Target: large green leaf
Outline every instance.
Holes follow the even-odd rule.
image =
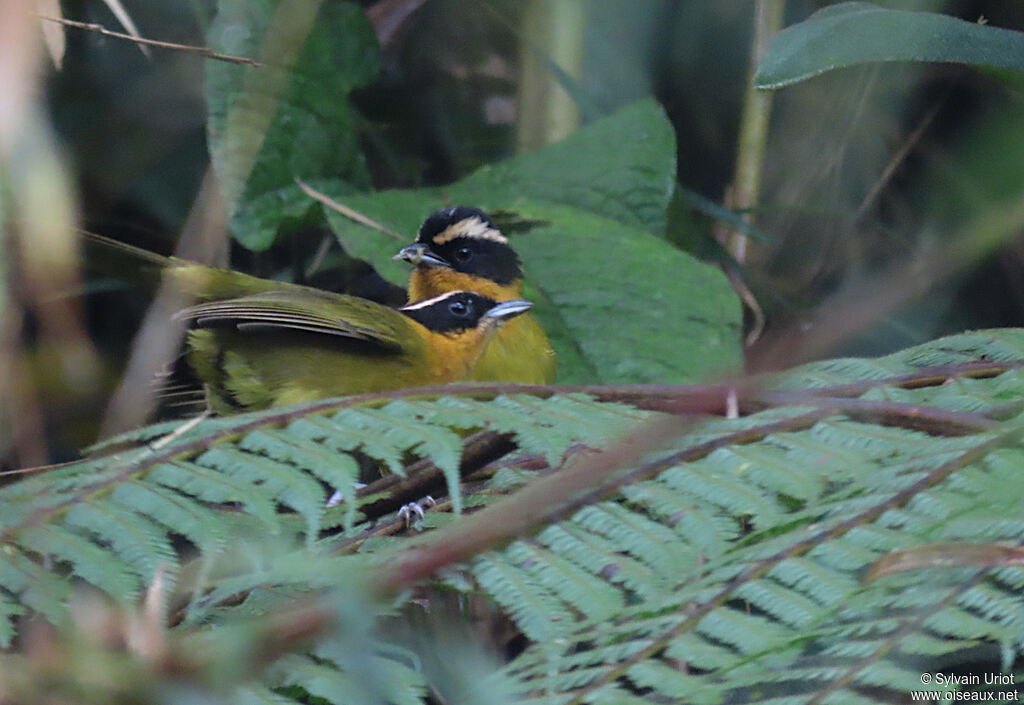
[[[741,362],[739,301],[720,270],[700,262],[640,228],[567,206],[523,199],[512,204],[520,215],[548,223],[513,239],[531,279],[544,297],[537,313],[554,336],[560,356],[560,379],[567,383],[586,380],[589,370],[603,383],[678,382],[706,379],[739,369]],[[570,344],[587,364],[584,370],[567,364]]]
[[[567,204],[629,224],[648,228],[659,234],[664,233],[666,214],[675,179],[676,153],[673,129],[660,106],[655,101],[647,99],[633,104],[578,131],[569,137],[538,152],[482,168],[449,190],[460,199],[487,207],[501,205],[501,201],[520,194]]]
[[[399,239],[390,234],[362,225],[331,209],[326,209],[328,223],[335,233],[347,254],[371,263],[383,276],[396,284],[404,286],[409,274],[408,264],[396,262],[392,259],[398,250],[414,240],[420,224],[427,214],[445,203],[441,191],[430,189],[415,190],[397,190],[347,196],[330,191],[326,193],[352,209],[405,236]]]
[[[673,181],[675,151],[670,124],[654,102],[644,100],[582,130],[566,140],[541,151],[482,169],[464,180],[446,188],[339,197],[348,206],[412,238],[424,215],[444,203],[468,203],[489,210],[512,210],[522,219],[541,223],[523,233],[508,231],[511,243],[523,259],[530,298],[558,353],[560,383],[682,382],[708,378],[740,366],[740,304],[720,271],[701,263],[650,232],[662,233]],[[390,260],[403,242],[332,212],[327,217],[348,254],[367,260],[394,283],[404,283],[409,269]]]
[[[921,62],[946,62],[1024,70],[1024,33],[973,23],[940,14],[888,9],[864,2],[844,2],[822,9],[803,22],[787,28],[774,37],[758,69],[754,84],[761,88],[778,88],[836,69],[872,62],[916,61]]]
[[[361,188],[369,181],[347,95],[353,89],[368,82],[378,72],[379,50],[371,27],[357,4],[333,2],[324,4],[291,65],[254,67],[211,61],[207,66],[208,132],[212,159],[234,219],[231,226],[240,242],[251,249],[263,249],[271,245],[280,219],[299,216],[310,204],[309,199],[295,200],[294,179],[336,178]],[[208,32],[209,45],[219,51],[246,56],[258,56],[266,36],[281,44],[292,38],[274,37],[277,28],[270,22],[275,4],[269,0],[220,0],[217,15]],[[259,128],[268,110],[275,111],[264,135]],[[279,85],[273,81],[275,71],[287,70],[286,79]],[[244,168],[251,162],[249,152],[259,144],[251,170]]]

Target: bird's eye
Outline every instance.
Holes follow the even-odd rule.
[[[461,301],[454,301],[449,304],[449,311],[454,315],[460,317],[466,316],[468,312],[468,308],[467,304]]]
[[[472,256],[472,251],[467,247],[462,247],[455,251],[454,256],[456,260],[460,263],[464,263],[469,260]]]

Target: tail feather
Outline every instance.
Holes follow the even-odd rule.
[[[133,259],[148,262],[163,268],[172,266],[177,262],[174,258],[158,254],[145,249],[131,245],[85,230],[80,229],[79,232],[86,243],[96,245],[105,250],[117,252],[129,256]]]

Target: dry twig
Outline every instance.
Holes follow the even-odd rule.
[[[42,20],[57,23],[62,25],[96,32],[102,35],[133,42],[138,44],[180,51],[196,53],[205,58],[239,64],[243,64],[260,68],[263,64],[251,58],[218,53],[208,47],[187,45],[157,40],[148,39],[110,30],[99,24],[82,22],[61,18],[37,15]]]

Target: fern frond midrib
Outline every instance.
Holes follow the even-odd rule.
[[[657,638],[648,640],[648,645],[632,657],[609,669],[598,679],[584,687],[566,701],[566,705],[583,705],[587,696],[598,688],[625,676],[629,669],[665,649],[673,639],[686,632],[695,629],[703,618],[730,599],[740,586],[763,576],[785,560],[805,554],[827,539],[835,538],[875,519],[888,509],[901,506],[922,491],[937,484],[957,470],[982,458],[994,449],[1019,440],[1024,433],[1024,425],[1018,424],[935,468],[924,477],[906,488],[889,496],[883,501],[833,526],[809,536],[750,566],[728,582],[709,599],[699,605],[688,604],[684,607],[686,618]]]

